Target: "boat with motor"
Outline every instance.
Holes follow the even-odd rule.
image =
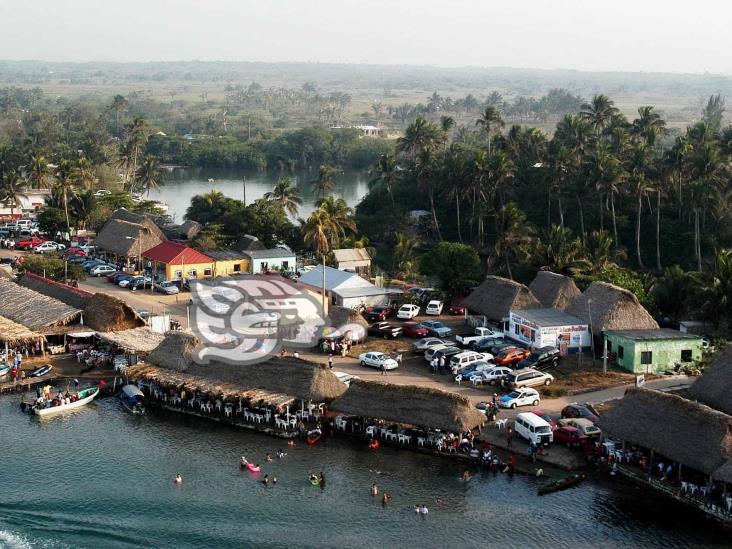
[[[42,377],[53,369],[53,366],[49,364],[46,364],[34,369],[28,373],[28,377]]]
[[[39,416],[44,417],[59,414],[85,406],[94,400],[100,391],[99,387],[91,387],[80,390],[68,404],[64,403],[62,404],[58,398],[51,399],[50,401],[41,402],[37,402],[32,408],[33,413]]]
[[[5,376],[9,373],[11,369],[11,365],[5,364],[0,364],[0,377],[4,377]]]
[[[319,429],[315,429],[307,432],[307,445],[314,445],[322,439],[322,431]]]
[[[569,476],[538,487],[538,495],[543,495],[566,489],[572,487],[577,486],[588,477],[584,474],[574,474]]]
[[[145,396],[142,391],[135,385],[129,384],[122,387],[119,394],[119,397],[124,408],[131,413],[137,415],[145,414],[144,401]]]

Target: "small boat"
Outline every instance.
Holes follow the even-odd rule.
[[[574,474],[569,476],[538,487],[538,495],[543,495],[566,489],[577,485],[584,481],[587,477],[585,474]]]
[[[49,364],[45,364],[35,369],[28,373],[28,377],[42,377],[53,369],[53,366]]]
[[[144,395],[140,389],[135,385],[130,384],[123,386],[119,394],[123,407],[131,413],[137,415],[145,414],[145,409],[143,404],[144,400]]]
[[[255,473],[256,473],[260,472],[260,467],[257,466],[251,463],[247,462],[246,465],[246,467],[250,472]]]
[[[322,431],[319,429],[314,429],[316,430],[312,430],[307,433],[307,444],[310,445],[315,445],[322,437]]]
[[[78,392],[79,399],[68,404],[64,404],[42,408],[34,407],[33,412],[39,416],[47,416],[54,415],[78,408],[79,408],[89,403],[98,395],[100,391],[99,387],[91,387]]]
[[[11,368],[11,366],[7,364],[0,364],[0,377],[2,377],[6,375],[10,372]]]

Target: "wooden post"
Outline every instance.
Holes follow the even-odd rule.
[[[651,449],[650,454],[649,464],[648,471],[648,479],[650,480],[652,474],[653,468],[654,449]]]

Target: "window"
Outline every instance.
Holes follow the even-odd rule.
[[[211,268],[208,268],[204,269],[204,276],[212,276],[212,270]]]
[[[268,264],[268,262],[261,262],[260,267],[260,272],[264,272],[268,270],[269,269]]]
[[[180,270],[176,270],[174,273],[175,278],[180,279],[182,278],[182,271]]]
[[[617,356],[619,359],[623,359],[624,355],[624,347],[619,345],[618,348]]]
[[[519,324],[515,324],[514,327],[515,335],[519,335],[520,331],[520,329]]]
[[[652,352],[650,351],[642,351],[641,354],[641,364],[648,365],[652,363]]]
[[[288,270],[289,265],[288,261],[283,261],[281,264],[281,268],[284,270]]]
[[[530,338],[531,342],[535,342],[536,340],[536,332],[535,330],[531,330],[531,334]]]
[[[197,270],[195,269],[189,269],[188,274],[189,277],[192,278],[197,278]]]
[[[237,264],[239,263],[233,265],[233,272],[241,272],[241,264]]]
[[[692,362],[692,350],[688,349],[690,350],[682,350],[681,353],[681,362],[685,363]]]

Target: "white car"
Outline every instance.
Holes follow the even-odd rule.
[[[100,189],[96,191],[95,190],[94,196],[98,198],[111,195],[113,193],[109,190],[105,189]]]
[[[434,345],[430,347],[425,351],[424,355],[425,361],[430,362],[434,357],[436,352],[442,350],[446,349],[453,346],[450,342],[446,343]]]
[[[436,300],[431,300],[427,305],[425,309],[425,314],[430,315],[441,315],[443,308],[443,302]]]
[[[498,403],[499,407],[506,408],[515,408],[519,406],[538,406],[540,399],[539,393],[535,389],[527,388],[520,388],[514,390],[510,393],[499,398]]]
[[[444,345],[447,343],[442,339],[434,337],[427,337],[421,339],[414,343],[413,348],[414,352],[419,353],[423,353],[430,348],[439,345]]]
[[[493,360],[494,356],[489,353],[480,353],[473,351],[464,351],[450,357],[449,368],[457,370],[467,368],[480,362],[487,362]]]
[[[482,378],[482,383],[487,383],[491,385],[499,384],[504,377],[512,372],[511,368],[505,367],[497,367],[491,366],[486,369],[481,370],[483,371],[478,370],[475,375]]]
[[[64,250],[66,246],[62,244],[51,241],[45,241],[32,249],[37,253],[43,254],[47,252],[54,251]]]
[[[411,304],[405,304],[400,307],[397,313],[397,318],[406,320],[410,320],[414,318],[419,314],[420,308],[419,306]]]
[[[162,281],[154,285],[155,290],[169,295],[178,294],[180,291],[179,287],[172,281]]]
[[[104,265],[98,265],[94,267],[90,270],[90,275],[93,276],[99,277],[107,275],[117,271],[117,268],[110,265],[102,264]]]
[[[381,369],[382,365],[385,370],[392,370],[398,368],[398,363],[387,355],[380,352],[367,352],[359,355],[359,361],[362,366],[368,366]]]

